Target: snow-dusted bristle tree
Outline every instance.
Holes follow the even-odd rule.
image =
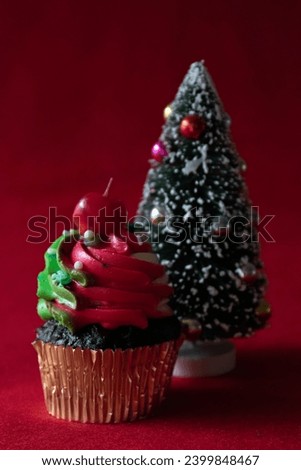
[[[269,306],[264,299],[266,280],[259,254],[259,246],[256,229],[256,214],[252,209],[243,175],[246,165],[237,152],[231,138],[229,117],[225,112],[211,78],[202,61],[192,64],[172,103],[163,111],[166,121],[158,142],[153,146],[151,164],[144,188],[144,194],[138,210],[138,219],[151,235],[154,251],[158,253],[161,263],[165,265],[174,291],[171,305],[177,316],[185,322],[197,323],[197,337],[202,340],[210,340],[250,335],[255,330],[264,326],[269,316]]]

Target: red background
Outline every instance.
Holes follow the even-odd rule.
[[[299,448],[301,436],[300,375],[300,199],[299,195],[300,169],[298,148],[300,119],[300,42],[298,32],[301,9],[297,2],[223,0],[207,2],[202,0],[149,2],[59,1],[16,1],[0,1],[1,72],[0,76],[1,219],[2,248],[1,393],[0,436],[1,448],[44,449],[98,449],[281,448]],[[190,63],[204,58],[226,107],[233,120],[233,132],[239,151],[248,163],[247,177],[253,201],[260,206],[262,214],[277,214],[269,227],[277,243],[263,245],[263,254],[270,280],[269,296],[274,310],[272,328],[238,344],[238,365],[234,372],[224,377],[199,380],[175,380],[168,401],[156,417],[142,422],[120,425],[83,425],[58,421],[48,416],[44,408],[35,353],[30,344],[39,321],[35,311],[36,274],[43,266],[43,253],[47,244],[26,244],[28,218],[37,214],[47,215],[48,206],[57,206],[59,213],[70,216],[74,205],[85,192],[104,188],[110,176],[114,176],[115,193],[125,200],[134,214],[148,166],[149,149],[160,133],[163,108],[173,97]]]

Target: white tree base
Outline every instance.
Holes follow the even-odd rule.
[[[216,376],[224,374],[234,369],[236,364],[236,352],[235,347],[231,342],[224,340],[216,342],[201,342],[199,341],[193,342],[185,340],[181,348],[176,362],[173,374],[176,377],[201,377]]]

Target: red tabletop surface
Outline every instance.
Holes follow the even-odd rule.
[[[65,1],[42,2],[32,0],[28,2],[1,1],[0,5],[1,57],[0,92],[1,216],[1,285],[2,303],[1,338],[0,445],[1,449],[259,449],[300,449],[301,436],[300,315],[300,155],[298,151],[300,119],[299,6],[297,1],[280,2],[202,1],[131,2]],[[47,415],[44,407],[36,356],[31,344],[40,321],[36,313],[36,275],[43,266],[43,255],[48,243],[34,244],[25,241],[28,234],[27,221],[34,215],[47,216],[49,206],[57,207],[59,214],[71,215],[73,206],[85,192],[104,189],[109,177],[114,176],[115,193],[126,202],[134,215],[148,166],[149,150],[160,133],[163,108],[173,97],[190,63],[204,58],[233,122],[233,135],[239,151],[248,164],[247,178],[252,198],[263,214],[277,215],[269,227],[276,243],[263,243],[263,255],[270,281],[269,296],[273,309],[272,327],[249,339],[237,341],[238,361],[236,370],[223,377],[174,381],[167,401],[155,417],[135,423],[116,425],[85,425],[60,421]]]

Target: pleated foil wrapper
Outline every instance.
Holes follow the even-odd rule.
[[[85,423],[117,423],[125,421],[131,421],[148,416],[165,399],[170,383],[174,365],[182,339],[175,340],[156,345],[124,350],[95,350],[58,346],[38,340],[32,344],[37,352],[42,384],[46,406],[49,413],[57,418]]]

